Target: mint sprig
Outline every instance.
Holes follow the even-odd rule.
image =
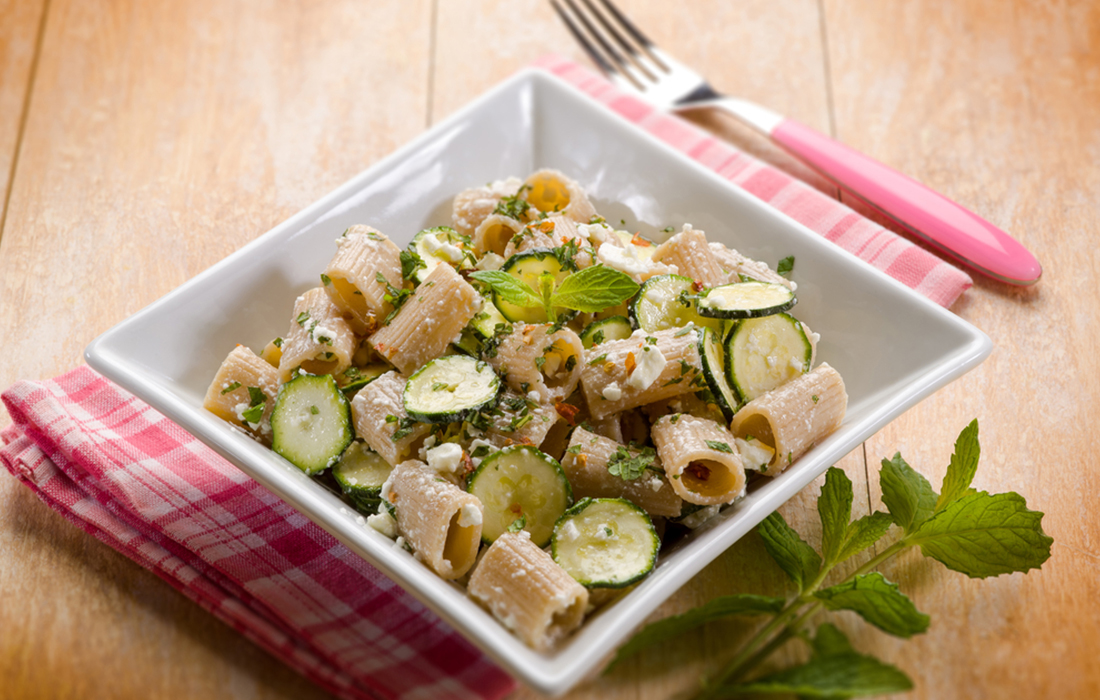
[[[594,313],[619,304],[634,296],[640,288],[630,277],[619,271],[599,264],[568,274],[559,284],[553,274],[544,273],[538,277],[538,289],[503,271],[478,271],[469,276],[488,285],[507,303],[526,308],[543,308],[550,322],[556,322],[558,307],[589,313]]]
[[[822,526],[822,545],[820,555],[776,512],[764,519],[756,529],[768,553],[793,582],[798,593],[790,599],[743,595],[722,597],[681,615],[648,625],[618,651],[612,666],[653,645],[661,645],[713,621],[752,614],[771,616],[716,673],[704,679],[697,700],[753,694],[790,694],[802,697],[858,697],[909,690],[913,684],[902,670],[854,650],[844,635],[830,623],[821,624],[812,636],[806,628],[810,619],[822,609],[851,611],[888,634],[904,638],[927,631],[930,621],[897,586],[876,570],[882,563],[913,547],[950,569],[978,578],[1039,568],[1050,557],[1053,540],[1042,531],[1040,512],[1028,510],[1024,498],[1015,492],[992,494],[971,489],[980,453],[976,420],[960,433],[939,495],[899,454],[881,461],[880,481],[887,512],[875,512],[852,521],[853,484],[841,470],[830,467],[817,504]],[[811,654],[808,662],[762,676],[757,669],[779,648],[796,638],[809,645]],[[875,546],[876,555],[841,579],[827,583],[840,563],[877,545],[895,523],[898,536],[892,544]]]

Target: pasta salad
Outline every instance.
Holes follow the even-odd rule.
[[[581,187],[560,172],[542,169],[522,181],[514,177],[463,191],[454,198],[452,224],[423,230],[402,250],[379,230],[360,224],[343,232],[317,286],[296,298],[287,332],[258,353],[239,345],[229,353],[210,385],[203,405],[306,472],[337,487],[375,529],[404,547],[440,577],[455,581],[527,645],[547,651],[582,623],[586,615],[653,571],[664,536],[676,529],[696,528],[745,495],[746,472],[774,477],[840,424],[848,402],[843,380],[827,363],[815,364],[818,336],[792,314],[797,286],[789,278],[684,224],[660,244],[614,227],[600,216]]]

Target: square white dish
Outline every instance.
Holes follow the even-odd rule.
[[[88,364],[181,425],[387,574],[459,630],[514,676],[545,694],[562,694],[587,676],[656,607],[761,520],[826,469],[912,405],[980,363],[992,350],[992,342],[979,330],[818,236],[541,70],[528,70],[515,76],[327,196],[97,338],[85,351]],[[452,584],[446,583],[387,539],[367,527],[329,490],[201,408],[204,393],[225,355],[239,342],[257,349],[286,331],[295,296],[318,284],[318,276],[336,250],[334,240],[352,223],[373,224],[403,248],[421,228],[449,223],[451,197],[464,188],[512,175],[524,176],[541,167],[555,167],[579,181],[602,216],[654,238],[663,227],[687,222],[747,255],[771,263],[794,254],[799,303],[793,313],[821,336],[817,358],[834,366],[845,379],[850,405],[842,427],[778,477],[758,485],[746,498],[662,556],[656,571],[626,596],[588,622],[553,654],[544,655],[529,649]]]

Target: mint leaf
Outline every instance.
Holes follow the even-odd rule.
[[[821,623],[811,643],[814,657],[825,657],[848,653],[854,653],[854,649],[851,645],[846,635],[831,623]]]
[[[747,594],[739,594],[716,598],[700,606],[681,614],[662,619],[643,628],[618,650],[608,669],[641,651],[653,646],[666,644],[670,638],[695,630],[708,623],[728,617],[744,615],[773,614],[780,612],[785,604],[784,599],[780,598]]]
[[[656,469],[654,462],[656,458],[656,453],[654,449],[649,447],[643,447],[636,455],[632,455],[625,447],[620,446],[607,462],[607,468],[610,473],[626,481],[638,479],[647,469]]]
[[[849,582],[818,591],[814,594],[829,610],[847,610],[855,612],[871,624],[892,635],[907,638],[927,630],[930,620],[929,616],[918,611],[910,599],[899,591],[897,584],[889,582],[878,572],[855,577]]]
[[[488,270],[472,273],[470,277],[487,284],[507,302],[519,306],[527,308],[543,306],[543,301],[537,292],[528,285],[509,274],[498,270]]]
[[[725,442],[706,440],[705,443],[711,449],[720,452],[728,453],[732,454],[733,451],[729,444]]]
[[[908,533],[912,532],[934,513],[937,496],[926,479],[907,464],[898,452],[892,460],[883,459],[880,474],[880,483],[883,494],[882,498],[894,521]]]
[[[795,257],[793,256],[788,256],[782,259],[778,262],[776,270],[778,274],[787,277],[793,270],[795,261]]]
[[[416,272],[420,269],[426,269],[427,265],[419,254],[413,250],[404,250],[400,252],[399,257],[402,270],[402,277],[407,280],[412,280]]]
[[[852,483],[843,471],[835,467],[830,467],[826,473],[826,480],[817,503],[817,507],[822,525],[822,555],[826,563],[830,564],[836,561],[846,541],[853,499]]]
[[[950,503],[962,498],[968,490],[976,472],[980,456],[980,446],[978,438],[978,423],[976,418],[963,429],[957,439],[947,472],[944,479],[941,493],[934,509],[939,512]]]
[[[594,313],[619,304],[634,296],[640,288],[630,277],[619,271],[600,265],[594,265],[567,276],[552,296],[551,303],[555,306],[562,306],[586,313]]]
[[[820,571],[821,561],[819,556],[786,522],[782,516],[775,510],[756,527],[768,552],[776,562],[790,577],[802,592],[810,584]]]
[[[526,200],[521,198],[523,191],[522,187],[518,193],[513,196],[503,196],[491,214],[499,214],[517,220],[521,221],[525,219],[530,206]]]
[[[868,548],[880,539],[888,530],[893,521],[892,517],[887,513],[876,511],[849,524],[845,536],[845,541],[833,564],[839,563]]]
[[[986,492],[975,492],[949,504],[940,512],[922,524],[909,539],[910,543],[920,546],[923,554],[939,561],[949,568],[975,578],[981,578],[1038,568],[1049,558],[1053,539],[1044,533],[1041,526],[1042,512],[1028,510],[1024,498],[1013,492],[990,495]]]
[[[781,671],[751,682],[722,688],[723,695],[756,693],[779,694],[792,694],[804,697],[865,697],[912,690],[912,681],[899,669],[869,656],[850,652],[817,657],[803,665]]]

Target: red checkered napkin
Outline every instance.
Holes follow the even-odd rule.
[[[661,111],[645,101],[617,89],[611,83],[563,57],[550,55],[534,63],[575,86],[631,122],[635,123],[775,208],[942,306],[949,307],[973,282],[968,275],[929,252],[860,215],[841,203],[783,172],[748,155],[717,139],[682,119]]]
[[[16,383],[2,397],[14,424],[4,431],[0,459],[11,472],[70,521],[153,572],[194,601],[310,679],[340,697],[357,700],[374,699],[500,698],[514,688],[514,681],[409,594],[318,527],[162,415],[84,366],[54,380]]]

